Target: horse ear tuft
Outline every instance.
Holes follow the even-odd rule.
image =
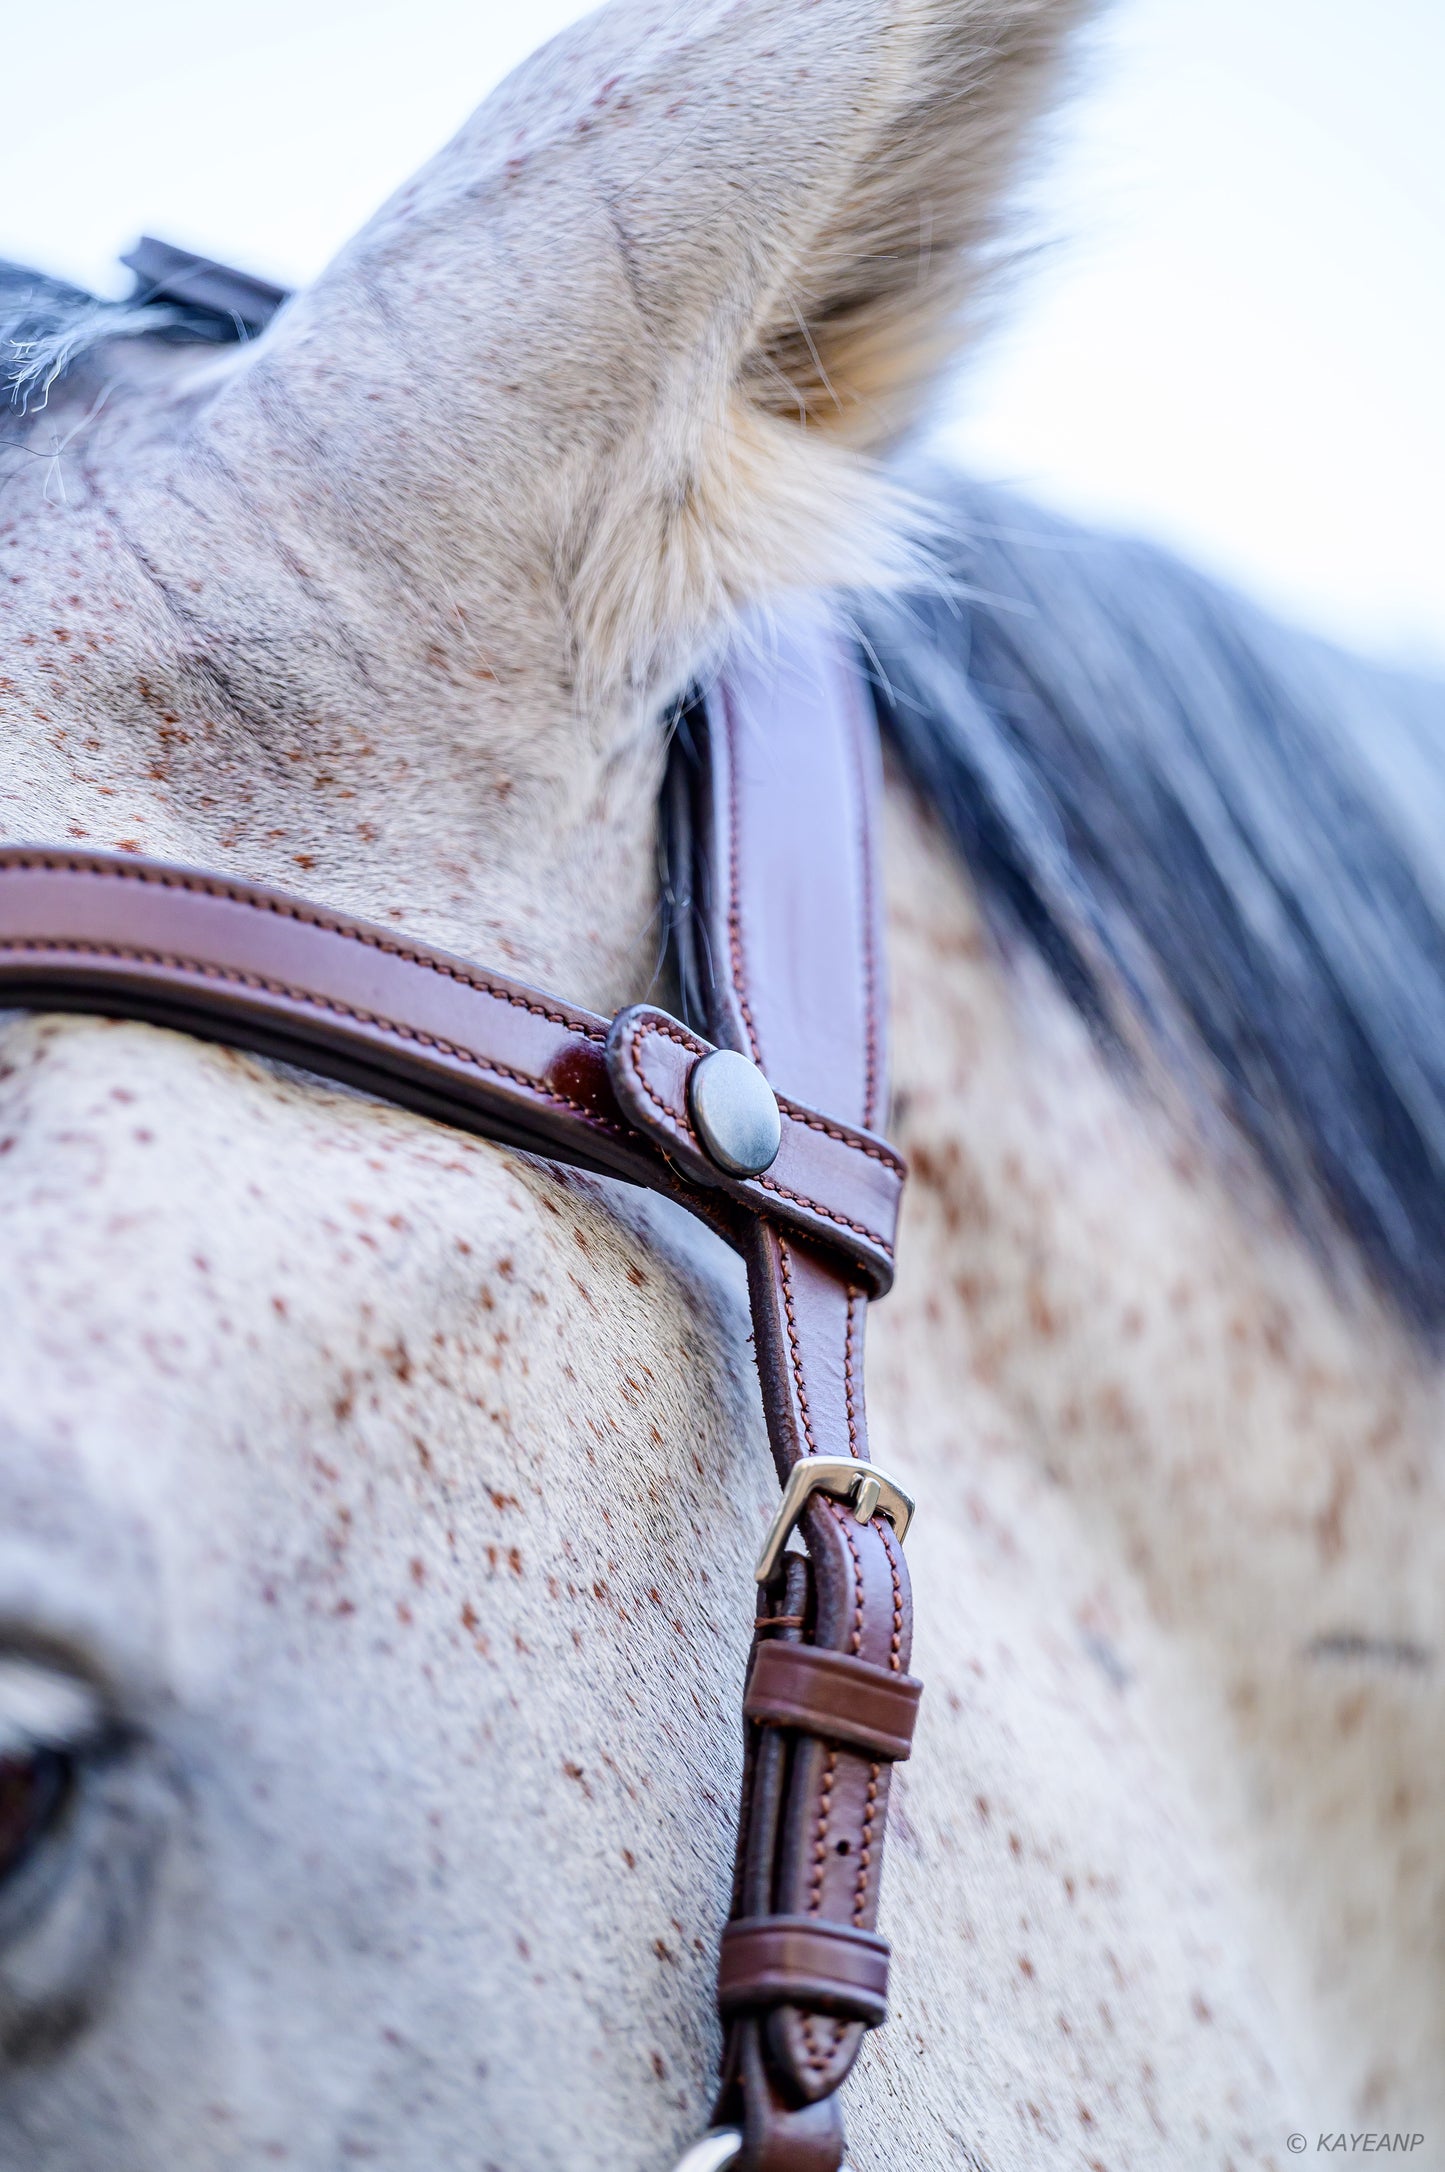
[[[1071,30],[1093,10],[1086,0],[927,0],[909,23],[868,128],[860,128],[850,168],[780,280],[741,372],[746,395],[755,408],[867,451],[883,450],[913,425],[970,334],[981,294],[998,264],[1009,204],[1033,126],[1060,91]]]

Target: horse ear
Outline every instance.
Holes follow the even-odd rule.
[[[290,347],[313,385],[326,347],[347,349],[326,381],[333,405],[361,382],[402,382],[413,414],[424,386],[436,413],[425,431],[358,410],[353,427],[327,433],[332,459],[406,465],[382,491],[348,479],[343,495],[353,508],[370,497],[384,526],[399,507],[457,506],[475,483],[475,547],[542,551],[585,662],[652,680],[739,605],[781,586],[870,580],[901,562],[891,498],[874,461],[913,421],[960,340],[1030,124],[1056,87],[1066,37],[1091,0],[616,0],[535,55],[363,233],[277,332],[276,363]],[[424,469],[441,452],[446,471],[430,489]]]
[[[1076,0],[932,0],[894,30],[867,101],[843,116],[838,172],[802,206],[801,231],[769,295],[740,370],[740,387],[753,408],[867,453],[885,450],[912,426],[969,335],[975,301],[993,266],[1030,127],[1059,89],[1068,33],[1088,10]]]

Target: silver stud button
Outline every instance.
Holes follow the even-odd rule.
[[[689,1108],[696,1131],[709,1157],[727,1173],[744,1177],[759,1175],[773,1163],[781,1144],[781,1118],[777,1100],[763,1073],[745,1057],[733,1050],[719,1049],[702,1058],[692,1069],[688,1090]]]

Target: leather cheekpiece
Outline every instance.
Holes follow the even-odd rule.
[[[849,1653],[823,1650],[814,1646],[765,1641],[756,1648],[744,1702],[745,1717],[756,1722],[800,1730],[832,1742],[848,1744],[886,1762],[902,1761],[909,1756],[923,1685],[913,1677],[872,1664]]]
[[[886,2020],[890,1946],[884,1938],[856,1928],[803,1916],[775,1916],[736,1921],[724,1928],[719,1969],[719,2008],[725,2018],[742,2012],[791,2003],[876,2028]]]

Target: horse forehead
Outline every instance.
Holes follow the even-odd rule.
[[[429,1501],[438,1487],[465,1507],[486,1495],[575,1497],[596,1469],[600,1514],[623,1493],[665,1484],[665,1455],[700,1432],[752,1430],[740,1405],[741,1302],[718,1249],[606,1184],[549,1168],[257,1061],[143,1027],[82,1020],[11,1019],[0,1041],[0,1163],[8,1195],[0,1353],[11,1418],[32,1436],[66,1443],[151,1514],[184,1522],[195,1486],[226,1493],[242,1529],[271,1488],[296,1535],[334,1512],[336,1483],[362,1464]]]

